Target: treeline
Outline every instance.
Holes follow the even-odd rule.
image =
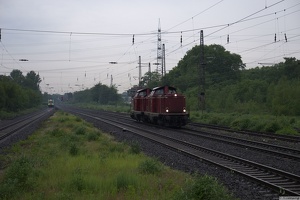
[[[204,46],[205,88],[205,108],[207,111],[220,112],[236,112],[248,114],[263,114],[286,115],[300,115],[300,61],[295,58],[285,58],[285,61],[273,66],[261,67],[257,67],[253,69],[245,69],[245,65],[242,61],[241,56],[225,50],[225,48],[219,45]],[[200,49],[198,45],[188,52],[175,68],[174,68],[159,82],[155,80],[149,81],[148,84],[153,85],[154,81],[156,85],[163,84],[168,84],[176,87],[179,91],[187,96],[187,103],[190,110],[199,110],[199,105],[198,101],[200,92],[204,92],[199,89],[200,82],[199,77],[200,72],[199,68],[200,64],[200,59],[199,55]]]
[[[95,102],[104,105],[110,104],[114,104],[120,101],[121,101],[121,96],[117,93],[117,89],[114,86],[110,87],[107,86],[100,83],[89,89],[83,90],[84,91],[74,92],[74,94],[72,100],[72,102],[77,103],[82,103]]]
[[[13,70],[10,74],[10,76],[6,76],[0,75],[0,110],[6,112],[15,112],[26,109],[30,108],[35,107],[41,104],[42,99],[42,95],[39,86],[41,80],[38,74],[33,71],[28,72],[25,77],[20,70]]]

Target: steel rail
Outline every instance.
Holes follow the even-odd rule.
[[[21,119],[17,121],[2,127],[1,126],[0,135],[0,141],[3,140],[9,136],[22,129],[30,125],[39,119],[49,114],[50,110],[47,109],[29,116],[25,118]],[[51,111],[52,112],[53,112],[52,108]]]
[[[299,136],[281,135],[276,135],[275,133],[263,132],[259,132],[247,130],[234,130],[227,127],[220,126],[207,124],[197,123],[189,123],[188,125],[197,127],[213,129],[217,130],[221,130],[231,132],[243,134],[246,134],[252,136],[264,137],[274,139],[285,141],[289,142],[300,143],[300,138]]]
[[[300,161],[300,150],[290,148],[278,145],[271,144],[262,142],[248,140],[229,136],[210,133],[202,131],[192,130],[186,130],[184,129],[179,132],[181,132],[195,136],[204,138],[216,141],[228,143],[228,144],[238,146],[255,150],[278,156],[279,156],[290,159]]]

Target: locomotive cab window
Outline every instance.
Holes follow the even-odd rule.
[[[155,95],[163,95],[164,93],[164,91],[162,87],[161,89],[159,89],[155,91]]]
[[[168,94],[177,94],[176,90],[175,89],[171,89],[171,87],[168,92]]]
[[[138,96],[143,97],[144,97],[146,93],[144,92],[140,92],[138,95]]]

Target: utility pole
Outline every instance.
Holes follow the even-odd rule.
[[[162,76],[163,78],[166,74],[166,69],[165,54],[165,44],[163,44],[163,48],[162,52],[163,50],[162,57]]]
[[[111,75],[110,87],[114,86],[113,85],[113,76]]]
[[[139,86],[141,86],[141,75],[142,77],[141,73],[142,75],[141,68],[141,56],[139,56],[139,64],[138,62],[139,66],[138,65],[139,69],[139,79],[138,77],[139,82]]]
[[[201,109],[202,111],[202,113],[205,109],[205,69],[204,52],[204,45],[203,30],[201,30],[200,33],[200,53],[199,51],[200,57],[199,75],[199,110]]]
[[[149,62],[148,70],[149,76],[148,84],[150,81],[151,83],[151,63]]]

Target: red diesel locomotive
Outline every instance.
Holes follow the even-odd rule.
[[[148,88],[142,89],[137,91],[132,101],[132,105],[131,118],[135,119],[139,121],[147,122],[162,125],[181,127],[187,124],[189,115],[187,112],[186,107],[185,96],[181,95],[177,93],[175,87],[165,86],[157,87],[153,89]]]

